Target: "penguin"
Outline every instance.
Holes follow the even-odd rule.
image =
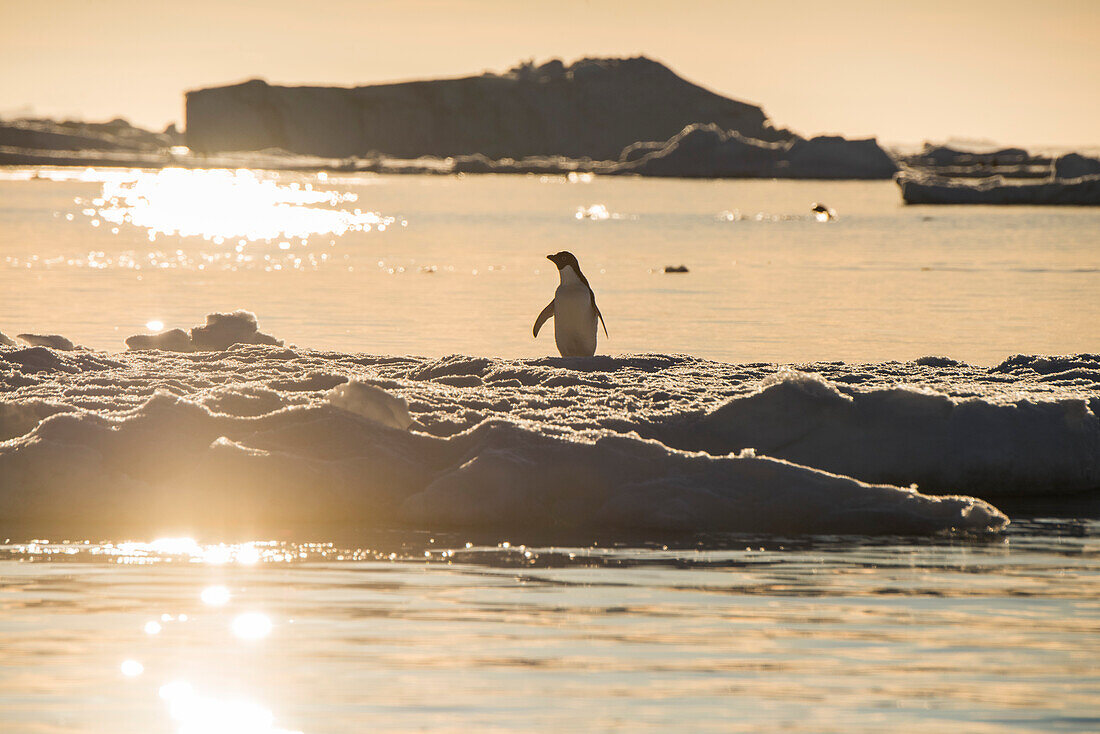
[[[821,222],[827,222],[836,219],[835,211],[821,203],[815,202],[811,208],[811,212],[812,212],[816,221]]]
[[[543,324],[553,316],[555,320],[555,342],[562,357],[591,356],[595,353],[597,336],[597,318],[603,326],[604,333],[607,337],[606,325],[596,304],[594,294],[574,255],[566,250],[546,257],[558,267],[560,282],[553,299],[539,314],[534,324],[533,334],[536,339]]]

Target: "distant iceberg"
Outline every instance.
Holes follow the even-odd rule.
[[[1100,175],[1090,175],[1068,179],[1010,181],[1000,176],[994,176],[973,181],[947,178],[913,172],[905,172],[898,175],[896,179],[906,204],[984,204],[1007,205],[1076,205],[1091,206],[1100,205]]]
[[[255,344],[236,344],[221,352],[137,351],[116,354],[0,346],[0,520],[6,528],[64,527],[88,534],[148,528],[262,529],[315,526],[565,532],[638,533],[654,538],[687,532],[910,534],[999,530],[1008,520],[986,500],[1009,495],[1047,496],[1100,488],[1100,355],[1059,358],[1019,357],[990,370],[935,358],[905,365],[810,365],[777,371],[774,365],[731,365],[663,355],[569,359],[505,360],[457,356],[441,359],[346,354]]]
[[[797,138],[785,141],[771,142],[753,139],[733,130],[724,130],[716,124],[692,124],[664,143],[637,143],[624,149],[614,172],[656,176],[723,178],[867,179],[889,179],[898,171],[897,164],[873,139],[851,140],[836,136],[820,136],[808,140]]]

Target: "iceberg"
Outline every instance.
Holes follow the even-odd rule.
[[[1100,205],[1100,175],[1088,175],[1077,178],[1034,181],[1010,181],[1000,176],[991,176],[973,182],[907,171],[899,174],[896,179],[906,204],[983,204],[1006,205],[1064,205],[1093,206]]]
[[[619,157],[621,162],[610,172],[639,174],[645,176],[719,178],[872,179],[890,179],[898,170],[896,162],[873,139],[851,140],[836,136],[828,136],[772,142],[752,138],[733,130],[725,130],[714,124],[691,124],[663,144],[639,143],[624,148]]]

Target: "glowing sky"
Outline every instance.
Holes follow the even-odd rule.
[[[151,128],[182,121],[182,91],[260,76],[274,83],[353,84],[501,71],[526,58],[647,55],[662,61],[687,78],[726,95],[761,104],[776,123],[804,134],[828,132],[877,136],[890,143],[957,136],[1031,145],[1100,145],[1100,2],[1089,0],[1026,0],[788,1],[783,3],[686,0],[681,2],[557,0],[549,4],[490,0],[331,0],[318,4],[298,0],[154,2],[134,0],[19,2],[0,0],[0,116],[33,114],[101,119],[123,116]]]

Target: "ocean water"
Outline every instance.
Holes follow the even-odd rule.
[[[0,732],[229,733],[467,731],[1090,732],[1100,728],[1098,521],[1022,520],[1004,536],[978,541],[717,536],[679,544],[545,546],[421,534],[380,539],[369,548],[329,543],[212,545],[169,539],[150,544],[41,543],[0,546]]]
[[[575,252],[596,293],[611,336],[598,347],[601,354],[681,353],[728,362],[883,361],[941,355],[979,364],[995,364],[1011,354],[1096,352],[1100,311],[1100,211],[1094,208],[905,207],[892,182],[690,181],[587,177],[487,176],[354,176],[171,171],[158,173],[16,171],[0,175],[0,332],[61,333],[86,346],[114,351],[151,321],[186,329],[201,322],[207,313],[245,308],[257,314],[263,329],[298,345],[355,353],[529,357],[555,353],[551,333],[532,340],[531,325],[556,288],[556,273],[544,256],[565,248]],[[809,210],[818,200],[835,209],[838,220],[819,224]],[[691,272],[666,275],[664,267],[681,265]]]
[[[1100,214],[1091,209],[904,208],[892,183],[607,180],[587,177],[389,177],[219,172],[26,170],[0,174],[0,332],[62,334],[88,350],[0,345],[0,732],[304,733],[379,731],[1095,731],[1100,729],[1100,544],[1100,348]],[[612,332],[595,359],[557,359],[549,333],[533,341],[529,327],[557,284],[546,255],[562,248],[578,254]],[[239,344],[193,353],[121,352],[126,336],[201,325],[209,312],[254,311],[259,328],[287,345]],[[258,325],[239,313],[220,322],[236,334],[254,335]],[[835,222],[811,218],[814,200],[836,209]]]

